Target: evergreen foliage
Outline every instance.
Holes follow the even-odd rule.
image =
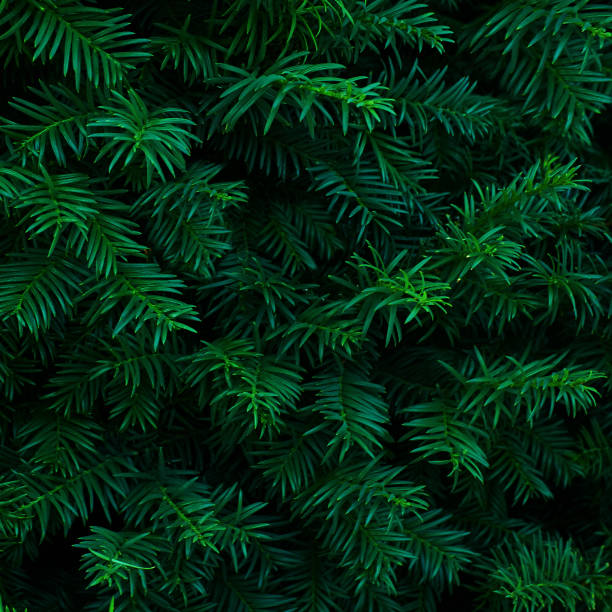
[[[0,606],[6,611],[276,611],[280,612],[485,610],[504,612],[612,610],[612,232],[612,150],[607,138],[612,100],[612,9],[590,0],[209,0],[124,0],[0,0],[0,218],[0,568]]]

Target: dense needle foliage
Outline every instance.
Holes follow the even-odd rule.
[[[0,394],[0,609],[19,612],[86,611],[468,611],[612,610],[612,244],[612,146],[607,138],[612,100],[612,9],[588,0],[153,0],[0,0]]]

